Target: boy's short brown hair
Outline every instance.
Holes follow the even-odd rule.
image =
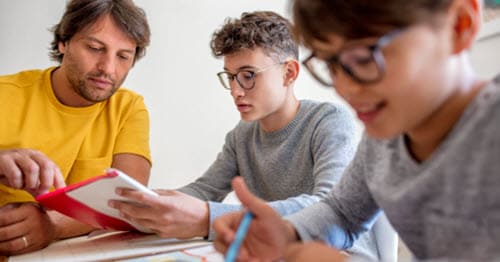
[[[295,24],[295,34],[299,42],[309,47],[312,40],[326,41],[328,34],[335,34],[350,39],[381,36],[388,31],[395,28],[403,28],[419,22],[435,22],[437,15],[447,10],[451,4],[453,0],[413,0],[409,1],[393,0],[380,1],[362,0],[351,0],[347,1],[343,0],[334,1],[330,0],[295,0],[293,8],[293,20]]]
[[[290,57],[298,60],[298,46],[293,38],[291,22],[276,13],[268,11],[258,11],[250,13],[243,13],[240,19],[226,19],[225,24],[218,30],[214,32],[210,45],[214,56],[219,57],[235,53],[242,50],[247,49],[262,48],[267,55],[278,61],[283,61]]]

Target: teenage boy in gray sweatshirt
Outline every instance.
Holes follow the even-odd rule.
[[[212,35],[211,46],[214,56],[224,58],[224,70],[217,74],[223,87],[229,91],[242,120],[228,133],[222,150],[207,171],[196,181],[178,190],[159,190],[160,197],[152,197],[138,192],[122,191],[122,195],[145,204],[141,207],[124,203],[115,203],[125,217],[133,220],[165,237],[192,237],[199,236],[213,238],[212,222],[216,217],[231,211],[239,210],[242,206],[220,203],[231,190],[231,180],[238,175],[245,180],[253,193],[266,200],[281,215],[291,214],[323,199],[337,181],[354,154],[357,141],[354,121],[345,109],[336,105],[305,100],[298,101],[292,89],[299,72],[298,47],[292,38],[289,21],[274,12],[243,13],[240,19],[230,19]],[[368,231],[349,251],[375,259],[378,257],[372,233]]]

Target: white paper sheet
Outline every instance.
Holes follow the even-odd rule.
[[[163,239],[155,235],[146,235],[138,233],[128,232],[115,232],[117,231],[91,237],[85,236],[55,242],[44,249],[34,252],[22,255],[10,257],[8,261],[13,262],[37,261],[44,262],[58,262],[69,261],[73,262],[88,261],[112,261],[122,259],[128,259],[141,256],[145,256],[186,249],[189,248],[210,245],[212,243],[201,239],[184,240],[172,239]]]

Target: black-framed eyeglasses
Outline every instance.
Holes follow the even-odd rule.
[[[313,53],[302,62],[305,67],[318,82],[325,86],[332,87],[335,85],[335,76],[339,68],[356,81],[360,83],[373,83],[379,81],[383,76],[385,72],[385,61],[381,50],[385,46],[405,30],[397,29],[390,32],[382,36],[372,45],[359,45],[351,46],[341,50],[338,54],[324,60],[317,58]]]
[[[240,70],[235,74],[225,71],[217,73],[219,80],[224,88],[230,90],[232,86],[230,85],[231,81],[236,80],[240,87],[246,90],[252,89],[255,85],[255,79],[256,75],[265,71],[277,65],[281,65],[287,63],[286,62],[282,62],[269,65],[260,69],[253,70],[251,69],[244,69]]]

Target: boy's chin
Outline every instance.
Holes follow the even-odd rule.
[[[253,115],[245,114],[240,114],[240,116],[241,120],[247,122],[258,121],[259,119],[259,118]]]
[[[370,128],[365,127],[365,131],[368,136],[375,139],[391,139],[396,137],[400,135],[402,133],[398,130],[399,131],[387,129],[380,129]]]

